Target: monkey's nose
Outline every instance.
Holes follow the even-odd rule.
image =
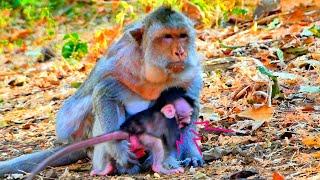
[[[179,50],[175,52],[175,55],[181,60],[185,59],[184,58],[185,52],[183,48],[180,48]]]

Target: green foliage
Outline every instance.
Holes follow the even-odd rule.
[[[276,52],[277,56],[279,59],[281,65],[285,65],[284,58],[284,54],[282,50],[278,48],[277,48]]]
[[[274,18],[272,22],[268,24],[268,28],[269,30],[274,29],[275,29],[281,26],[281,22],[280,22],[279,18],[275,18],[275,20]]]
[[[309,30],[312,32],[314,36],[320,38],[320,25],[313,25]]]
[[[133,6],[128,3],[124,1],[121,1],[119,5],[118,11],[116,13],[115,19],[116,23],[120,24],[122,26],[124,23],[126,19],[135,19],[137,17],[133,10],[134,9]]]
[[[231,14],[236,15],[244,15],[248,13],[248,10],[244,9],[242,9],[237,7],[233,9],[232,8]]]
[[[272,90],[271,97],[274,98],[283,97],[283,95],[280,91],[280,87],[278,81],[277,76],[273,75],[274,74],[265,67],[263,66],[258,66],[258,68],[259,72],[267,76],[271,79],[273,83],[272,86]]]
[[[301,34],[303,36],[309,37],[310,36],[314,36],[320,38],[320,25],[313,25],[313,26],[309,28],[305,28]]]
[[[86,42],[81,41],[79,35],[76,33],[69,33],[71,34],[66,34],[63,39],[65,41],[66,41],[62,48],[62,55],[67,61],[68,62],[72,64],[72,60],[75,59],[75,60],[79,60],[85,55],[88,53],[88,46]]]
[[[70,86],[71,84],[71,87],[75,88],[79,88],[81,86],[82,82],[71,82]]]

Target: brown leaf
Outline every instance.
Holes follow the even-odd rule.
[[[273,175],[273,180],[285,180],[285,177],[283,176],[278,172],[274,172]]]
[[[311,112],[315,110],[314,105],[312,104],[307,104],[300,110],[305,111]]]
[[[264,106],[257,108],[251,108],[238,114],[239,117],[249,118],[254,120],[265,121],[267,122],[271,120],[274,111],[274,107],[269,107],[265,105],[266,106]]]
[[[185,1],[182,7],[182,12],[186,14],[189,17],[194,20],[200,20],[201,18],[201,13],[198,7],[191,3],[187,1]]]
[[[16,30],[13,32],[11,37],[10,38],[11,41],[13,41],[23,38],[27,37],[32,31],[28,29],[24,29],[22,30]]]
[[[280,0],[281,10],[283,12],[291,11],[292,10],[296,7],[301,6],[299,5],[303,5],[305,6],[313,4],[313,1],[311,0],[294,0],[296,1],[288,0]]]
[[[320,135],[316,135],[318,136],[309,136],[302,139],[302,143],[306,146],[308,147],[312,147],[319,148],[320,146]]]
[[[311,55],[312,59],[320,61],[320,53],[318,52],[314,53],[311,53]],[[319,3],[320,3],[320,2],[319,1]]]
[[[297,23],[299,22],[305,18],[304,11],[300,8],[296,8],[294,12],[290,14],[288,20],[287,18],[287,22],[294,23],[292,24]]]

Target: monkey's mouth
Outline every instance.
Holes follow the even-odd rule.
[[[171,72],[175,73],[179,73],[183,71],[185,67],[185,66],[184,62],[172,62],[167,65],[167,70],[168,68]]]

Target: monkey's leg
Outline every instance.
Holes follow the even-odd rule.
[[[42,151],[33,153],[31,154],[23,155],[19,157],[9,160],[0,162],[0,177],[2,177],[6,174],[18,173],[27,172],[31,172],[34,167],[45,159],[63,148],[64,147],[55,147],[57,148]],[[66,165],[77,162],[79,159],[83,159],[87,157],[86,152],[83,150],[73,153],[68,155],[49,164],[49,165],[53,167]]]
[[[178,158],[176,150],[172,150],[174,151],[169,151],[168,154],[165,159],[163,163],[165,167],[169,169],[173,169],[180,168],[181,166],[180,161],[179,163]]]
[[[65,141],[70,139],[72,134],[79,129],[81,123],[86,120],[87,116],[91,113],[92,109],[92,104],[91,95],[86,96],[82,96],[76,94],[76,95],[72,96],[66,100],[60,110],[58,111],[56,119],[56,134],[58,139],[64,141]]]
[[[156,172],[164,174],[172,174],[184,172],[184,169],[180,167],[179,168],[171,169],[165,169],[162,164],[164,159],[165,154],[164,149],[162,142],[162,140],[153,136],[145,134],[143,134],[139,136],[140,141],[147,147],[151,150],[153,159],[152,169],[155,173]]]
[[[120,83],[115,80],[110,78],[102,81],[95,88],[93,94],[93,107],[94,121],[92,133],[93,136],[96,136],[113,131],[118,130],[120,126],[125,120],[125,116],[124,107],[122,103],[122,98],[126,98],[128,93]],[[95,146],[93,153],[93,169],[97,172],[101,171],[105,169],[106,165],[110,163],[110,159],[114,159],[120,166],[128,166],[133,160],[134,155],[130,152],[128,147],[128,143],[125,139],[125,141],[116,142],[114,141],[101,144]],[[129,170],[128,174],[129,173],[134,173]]]

